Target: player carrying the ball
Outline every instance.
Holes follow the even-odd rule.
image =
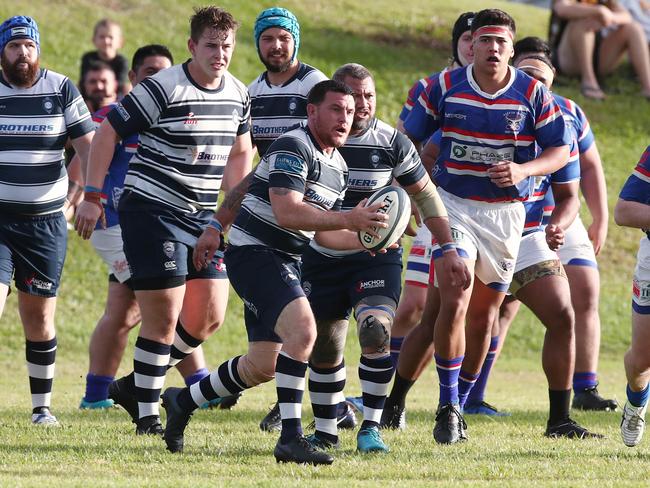
[[[491,327],[512,278],[525,218],[523,203],[530,193],[530,177],[549,174],[565,165],[568,159],[570,138],[559,107],[543,84],[507,65],[514,52],[515,21],[506,13],[493,8],[478,12],[472,23],[474,62],[468,67],[444,73],[426,88],[405,122],[405,130],[419,142],[438,128],[442,130],[440,155],[434,168],[434,175],[448,213],[455,245],[476,279],[468,289],[445,286],[440,278],[442,270],[440,259],[444,250],[438,242],[434,248],[434,263],[442,303],[434,329],[435,360],[439,378],[440,397],[433,437],[439,443],[454,443],[466,439],[465,422],[459,410],[459,375],[461,363],[469,376],[460,380],[471,384],[478,376],[489,345]],[[468,346],[481,352],[473,355],[475,364],[463,363],[466,337]],[[536,145],[542,151],[536,157]]]
[[[346,376],[343,356],[350,315],[354,313],[358,328],[361,356],[358,370],[363,394],[363,421],[357,436],[357,449],[361,452],[387,452],[388,448],[381,438],[378,427],[393,371],[389,348],[391,327],[401,290],[402,248],[397,247],[375,255],[346,248],[338,234],[323,246],[323,233],[318,241],[313,241],[303,255],[303,285],[316,319],[318,334],[310,360],[309,388],[315,420],[315,433],[307,438],[318,448],[338,446],[337,423],[337,406],[342,399]],[[349,138],[339,150],[347,164],[349,172],[348,185],[343,202],[343,209],[351,209],[380,189],[390,185],[394,179],[412,195],[425,223],[443,246],[445,258],[440,260],[440,279],[448,286],[461,290],[469,286],[471,275],[453,245],[446,210],[413,145],[406,136],[376,118],[376,94],[373,76],[365,67],[353,63],[340,66],[332,77],[352,89],[355,102],[355,113]]]

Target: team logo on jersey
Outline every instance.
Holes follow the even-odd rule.
[[[295,97],[292,97],[289,101],[288,108],[290,116],[291,115],[293,115],[297,108],[297,101]]]
[[[504,113],[504,117],[506,121],[506,131],[516,133],[520,132],[523,126],[525,118],[525,112],[521,111],[512,111]]]
[[[312,289],[312,285],[309,281],[305,281],[302,283],[302,287],[305,294],[308,298],[310,296]]]
[[[375,150],[372,150],[369,157],[371,165],[375,168],[377,167],[381,159],[379,151]]]
[[[186,117],[185,122],[184,120],[184,125],[197,125],[198,123],[198,119],[195,118],[195,114],[193,112],[189,112]]]
[[[53,110],[54,106],[52,99],[50,97],[46,97],[43,101],[42,103],[43,109],[47,114],[51,114]]]
[[[166,256],[171,259],[173,257],[175,250],[175,243],[170,241],[165,241],[163,244],[163,251],[165,255]]]

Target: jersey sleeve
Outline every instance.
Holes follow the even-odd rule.
[[[535,139],[537,143],[543,150],[551,147],[570,146],[571,144],[572,134],[568,129],[559,105],[554,99],[548,90],[539,82],[535,82],[532,86],[534,90],[533,106],[535,117]]]
[[[625,183],[619,195],[620,198],[627,201],[632,201],[648,205],[650,205],[650,146],[648,146],[634,170]]]
[[[95,127],[92,120],[91,115],[84,101],[75,85],[66,77],[61,87],[61,92],[64,105],[64,116],[68,134],[71,139],[75,139],[93,131]]]
[[[109,113],[107,117],[117,134],[123,139],[133,134],[142,132],[153,125],[158,119],[163,110],[167,107],[168,101],[168,97],[161,83],[156,78],[156,74],[154,76],[147,78],[135,86],[132,91],[123,98]]]
[[[578,145],[580,153],[586,152],[595,142],[595,138],[590,126],[590,124],[583,110],[575,103],[576,116],[580,126],[578,137]]]
[[[292,137],[283,137],[276,140],[271,146],[265,156],[268,162],[269,174],[269,187],[285,188],[303,193],[305,192],[307,177],[310,171],[310,167],[314,162],[308,147],[300,141]]]
[[[392,145],[393,153],[396,159],[393,175],[402,186],[409,186],[418,182],[426,175],[426,171],[412,142],[403,134],[396,131],[394,140]]]
[[[247,89],[245,91],[245,96],[243,102],[243,111],[242,115],[240,119],[240,123],[237,132],[237,136],[242,135],[251,132],[251,100],[250,95]]]
[[[429,81],[427,78],[424,78],[419,80],[412,86],[407,95],[407,98],[404,104],[400,113],[399,118],[403,123],[417,102],[420,95],[427,85]]]
[[[442,95],[439,80],[435,79],[422,91],[411,111],[404,122],[404,127],[407,133],[416,140],[421,142],[425,140],[439,128],[439,114],[438,103]]]

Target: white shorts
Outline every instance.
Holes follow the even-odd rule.
[[[650,315],[650,239],[644,235],[640,242],[639,250],[637,254],[637,262],[634,274],[633,283],[633,298],[632,306],[634,311],[640,314],[646,315]]]
[[[558,255],[550,249],[546,241],[546,237],[545,232],[533,232],[522,237],[515,267],[515,273],[526,268],[545,261],[558,260]]]
[[[432,253],[431,233],[426,225],[422,225],[418,230],[416,235],[413,239],[411,248],[407,260],[405,279],[405,284],[427,288],[429,280],[429,276]]]
[[[507,291],[513,275],[525,220],[525,210],[522,202],[498,203],[488,203],[460,198],[439,188],[438,191],[447,209],[452,235],[461,257],[475,261],[475,276],[489,287],[502,292]],[[440,249],[437,243],[434,247],[434,256],[439,255]]]
[[[123,250],[123,243],[120,225],[116,225],[105,229],[98,229],[93,231],[90,241],[96,251],[99,255],[109,267],[110,271],[117,279],[121,283],[127,281],[131,276],[130,268]]]
[[[597,262],[592,243],[589,238],[585,226],[578,215],[571,225],[565,232],[565,242],[559,249],[557,253],[563,265],[589,266],[597,268]]]

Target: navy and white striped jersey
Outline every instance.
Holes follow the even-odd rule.
[[[348,174],[347,165],[337,149],[329,156],[322,151],[310,132],[309,128],[301,126],[284,134],[273,143],[257,167],[249,188],[229,235],[229,242],[235,246],[260,245],[272,248],[298,259],[315,234],[311,231],[294,230],[281,227],[277,222],[270,203],[269,187],[285,188],[304,193],[303,202],[324,211],[341,209]]]
[[[409,186],[418,182],[426,175],[426,171],[414,146],[406,136],[381,120],[374,119],[363,133],[348,138],[345,144],[339,150],[348,167],[349,174],[347,188],[342,208],[346,210],[352,209],[362,200],[369,197],[378,190],[391,184],[394,177],[401,186]],[[324,248],[312,240],[311,247],[322,254],[329,256],[342,256],[352,254],[359,251],[343,251]]]
[[[68,180],[64,162],[63,148],[68,138],[76,139],[94,130],[90,114],[76,87],[67,77],[43,68],[35,84],[28,88],[13,87],[0,76],[0,213],[37,215],[56,212],[63,208],[68,188]]]
[[[272,142],[289,128],[306,119],[307,94],[316,83],[328,79],[322,72],[306,64],[300,63],[299,69],[293,77],[280,86],[271,85],[265,72],[249,85],[251,100],[252,136],[260,157],[264,156]]]
[[[228,72],[223,75],[220,88],[205,89],[192,79],[188,69],[188,62],[159,72],[138,84],[107,116],[114,129],[123,139],[135,133],[141,133],[137,154],[131,160],[125,182],[125,191],[139,198],[129,200],[123,209],[134,208],[138,199],[143,199],[184,213],[215,209],[225,167],[237,136],[247,133],[250,129],[250,100],[246,87]]]

